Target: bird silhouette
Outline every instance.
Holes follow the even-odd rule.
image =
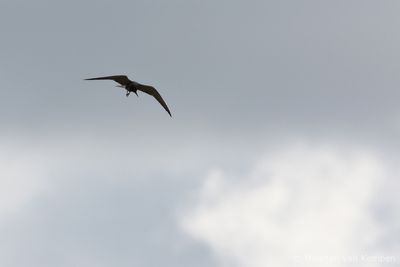
[[[126,97],[128,97],[132,91],[134,93],[138,96],[137,91],[141,91],[150,95],[154,97],[163,107],[168,113],[171,117],[172,117],[171,113],[167,105],[159,93],[155,88],[151,86],[138,83],[139,82],[131,81],[127,76],[123,75],[117,75],[113,76],[109,76],[92,78],[84,79],[87,80],[112,80],[120,84],[116,86],[119,87],[126,89],[127,93],[126,92]]]

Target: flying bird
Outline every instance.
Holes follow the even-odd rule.
[[[150,95],[154,97],[163,107],[168,113],[171,117],[172,117],[171,113],[167,105],[159,93],[155,88],[151,86],[138,83],[139,82],[131,81],[127,76],[123,75],[117,75],[113,76],[109,76],[84,79],[87,80],[112,80],[120,84],[115,87],[120,87],[126,89],[126,97],[128,97],[132,91],[134,93],[138,96],[137,91],[141,91]]]

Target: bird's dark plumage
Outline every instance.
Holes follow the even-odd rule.
[[[89,78],[84,80],[113,80],[121,85],[125,86],[133,82],[129,80],[127,76],[123,75],[117,75],[113,76],[105,76],[105,77]]]
[[[146,85],[138,84],[138,85],[137,89],[152,96],[161,104],[171,117],[172,117],[171,113],[167,105],[159,93],[154,87]]]
[[[136,93],[137,91],[141,91],[150,95],[154,97],[163,107],[168,113],[171,117],[172,117],[171,113],[167,105],[159,93],[155,88],[151,86],[138,83],[134,81],[129,80],[127,76],[123,75],[115,75],[113,76],[109,76],[84,79],[87,80],[112,80],[118,83],[124,88],[127,90],[127,96],[129,96],[129,93],[132,92]]]

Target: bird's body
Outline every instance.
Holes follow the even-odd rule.
[[[138,83],[139,82],[131,81],[127,76],[123,75],[116,75],[114,76],[109,76],[84,79],[87,80],[112,80],[120,84],[120,85],[116,86],[119,87],[123,88],[127,91],[126,96],[128,97],[132,91],[134,93],[138,96],[137,91],[141,91],[148,94],[152,96],[161,104],[171,117],[172,117],[171,113],[167,105],[161,96],[155,88],[151,86]]]

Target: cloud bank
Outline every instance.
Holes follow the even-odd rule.
[[[194,238],[208,245],[220,260],[221,266],[246,266],[250,267],[281,266],[381,266],[399,261],[394,255],[384,251],[377,251],[376,247],[384,230],[372,213],[372,206],[377,194],[380,182],[385,178],[387,169],[378,156],[365,150],[347,147],[294,145],[269,154],[259,161],[248,174],[236,178],[223,170],[212,170],[206,178],[204,185],[194,202],[193,207],[188,208],[180,222],[183,230]]]
[[[142,153],[140,159],[135,151],[146,151],[131,141],[128,146],[116,141],[107,147],[103,139],[86,142],[86,138],[73,136],[69,139],[35,139],[34,142],[21,139],[0,143],[0,266],[15,267],[30,266],[34,267],[67,266],[103,267],[110,266],[159,266],[161,261],[166,266],[213,266],[207,250],[193,242],[180,233],[175,221],[174,210],[180,203],[186,191],[193,186],[193,181],[185,179],[187,175],[176,171],[175,164],[176,158],[163,160],[163,153],[151,158]],[[148,169],[152,162],[155,169]]]

